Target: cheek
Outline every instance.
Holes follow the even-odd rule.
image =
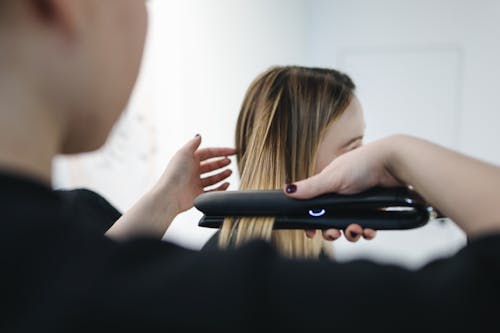
[[[127,4],[120,2],[120,6],[115,6],[117,11],[114,14],[115,19],[112,38],[108,40],[109,44],[107,47],[112,59],[108,58],[112,73],[108,84],[112,86],[114,91],[114,102],[111,108],[117,112],[114,116],[114,121],[126,107],[135,84],[138,77],[141,65],[146,37],[148,21],[146,7],[142,1],[132,0],[127,0]]]
[[[123,35],[122,46],[123,53],[120,55],[124,58],[124,63],[122,68],[123,72],[128,74],[130,80],[134,83],[137,78],[143,54],[147,31],[148,21],[148,17],[145,4],[141,1],[133,1],[124,13],[121,17],[120,26],[121,26],[120,33]]]
[[[131,27],[130,32],[131,36],[130,41],[130,47],[136,52],[136,56],[140,58],[142,57],[148,26],[148,15],[146,7],[144,3],[140,1],[139,2],[135,1],[136,7],[131,13],[129,13],[130,18],[124,24]],[[135,24],[131,24],[132,21]]]
[[[142,1],[132,0],[120,0],[119,6],[113,5],[108,12],[108,27],[106,35],[101,36],[101,49],[100,54],[102,58],[99,76],[99,87],[96,93],[100,96],[99,119],[101,133],[106,136],[127,106],[138,76],[143,54],[144,45],[147,31],[147,14],[145,5]]]
[[[315,174],[319,173],[325,168],[336,158],[341,155],[336,149],[330,147],[330,148],[326,145],[322,145],[318,151],[318,152],[315,165]]]
[[[109,32],[103,42],[107,44],[102,46],[108,51],[109,65],[117,76],[115,81],[121,81],[126,84],[130,84],[130,81],[135,81],[140,66],[146,37],[148,20],[146,7],[143,1],[131,0],[121,0],[117,3],[109,6],[107,22],[109,28]]]
[[[317,174],[319,173],[331,163],[336,157],[335,155],[334,157],[330,158],[318,158],[316,162],[315,170],[315,174]]]

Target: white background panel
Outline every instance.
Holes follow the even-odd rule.
[[[339,58],[339,68],[347,72],[353,79],[357,86],[357,94],[365,110],[365,118],[367,122],[367,140],[371,141],[395,133],[404,133],[426,138],[453,148],[457,141],[459,126],[456,115],[460,112],[462,57],[460,49],[449,47],[423,47],[410,49],[403,47],[394,47],[390,49],[377,49],[341,51]]]

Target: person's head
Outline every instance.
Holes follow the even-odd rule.
[[[49,117],[61,127],[59,153],[76,153],[97,149],[104,143],[112,127],[127,103],[137,77],[141,61],[147,27],[147,15],[144,0],[1,0],[0,5],[0,72],[3,77],[1,88],[6,95],[9,88],[15,94],[22,90],[26,98],[31,98],[45,118]]]
[[[256,78],[247,91],[239,116],[236,129],[236,145],[238,166],[241,178],[240,189],[282,189],[285,183],[292,183],[309,177],[319,172],[338,156],[361,145],[363,139],[365,127],[362,109],[354,93],[355,86],[351,79],[345,74],[333,69],[288,66],[271,68]],[[220,236],[220,246],[225,247],[232,243],[238,245],[248,240],[256,238],[272,239],[276,246],[286,255],[294,257],[316,257],[324,245],[320,234],[314,239],[308,239],[301,230],[285,231],[272,231],[274,219],[264,218],[253,218],[242,221],[225,220]]]

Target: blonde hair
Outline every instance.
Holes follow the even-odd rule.
[[[293,66],[273,67],[258,76],[250,86],[246,93],[236,126],[236,143],[238,167],[241,179],[240,190],[259,190],[282,189],[285,183],[291,183],[312,176],[315,170],[315,164],[318,147],[328,126],[345,111],[351,100],[355,86],[347,75],[332,69],[312,68]],[[299,258],[317,258],[323,250],[327,255],[331,255],[331,248],[319,233],[312,239],[307,238],[303,230],[273,230],[274,218],[260,218],[225,219],[219,235],[219,246],[223,248],[240,245],[253,239],[264,239],[271,242],[284,256]]]

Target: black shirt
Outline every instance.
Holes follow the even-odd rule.
[[[415,272],[392,265],[380,265],[362,260],[342,264],[326,261],[291,260],[280,257],[264,242],[256,241],[239,249],[192,251],[164,241],[142,238],[118,243],[107,238],[94,227],[88,227],[84,211],[74,210],[62,194],[30,179],[0,174],[0,203],[1,215],[0,252],[1,274],[0,332],[170,332],[197,330],[201,332],[255,332],[275,329],[293,331],[314,331],[321,328],[339,332],[372,331],[398,332],[417,331],[478,331],[492,323],[497,331],[500,327],[496,320],[500,310],[500,236],[493,235],[474,240],[452,257],[436,261]]]
[[[61,198],[66,215],[71,217],[69,221],[96,233],[100,235],[104,234],[122,215],[120,211],[99,194],[86,188],[79,188],[75,189],[59,189],[54,192]]]

